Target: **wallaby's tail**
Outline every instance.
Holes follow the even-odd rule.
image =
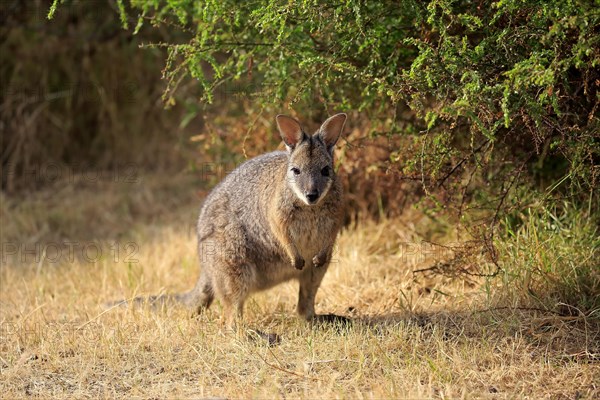
[[[133,298],[120,300],[106,303],[106,307],[129,306],[142,306],[146,305],[154,307],[176,303],[183,303],[180,299],[181,297],[186,295],[186,293],[182,294],[166,294],[146,296],[140,296]]]
[[[181,304],[192,310],[194,314],[198,314],[204,309],[210,306],[214,298],[214,294],[211,286],[199,283],[191,291],[178,294],[165,294],[149,296],[141,296],[130,299],[121,300],[107,303],[106,306],[108,308],[133,305],[136,306],[148,305],[154,307],[165,306],[169,304]]]

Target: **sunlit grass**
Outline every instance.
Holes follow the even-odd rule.
[[[496,297],[508,304],[539,307],[572,315],[590,315],[600,319],[600,238],[597,221],[589,210],[576,209],[572,204],[566,202],[552,206],[540,206],[528,209],[521,217],[522,223],[516,226],[506,225],[506,232],[497,243],[505,267],[502,274],[504,290]]]
[[[193,226],[196,206],[193,195],[165,206],[164,201],[176,187],[190,185],[186,178],[169,178],[169,184],[147,179],[141,187],[71,192],[68,199],[54,198],[49,206],[43,196],[19,202],[3,201],[2,218],[3,236],[18,244],[61,242],[67,238],[85,244],[94,243],[104,254],[90,261],[76,251],[72,260],[62,254],[58,261],[23,259],[23,253],[3,254],[0,300],[0,390],[5,398],[33,396],[60,398],[112,397],[173,398],[458,398],[462,397],[519,398],[593,398],[599,396],[598,323],[592,319],[526,310],[494,308],[496,303],[485,299],[484,280],[461,280],[413,273],[447,255],[434,251],[420,242],[429,235],[431,221],[413,210],[397,220],[363,224],[342,232],[335,257],[317,298],[317,312],[342,314],[354,318],[353,327],[309,327],[294,317],[298,286],[291,282],[252,297],[246,306],[247,327],[280,334],[282,343],[274,347],[223,331],[218,303],[198,318],[191,318],[186,310],[176,307],[158,310],[143,308],[103,308],[105,302],[140,295],[183,291],[192,287],[198,274]],[[59,227],[63,218],[73,222],[57,236],[49,230],[35,240],[35,226],[46,226],[50,213]],[[137,215],[124,208],[103,209],[105,204],[115,204],[128,197]],[[136,243],[132,254],[123,251],[127,243]],[[79,206],[85,209],[95,217],[87,221]],[[117,220],[115,229],[98,225]],[[83,198],[95,200],[83,206]],[[8,215],[20,222],[8,222]],[[119,226],[119,219],[131,226]]]

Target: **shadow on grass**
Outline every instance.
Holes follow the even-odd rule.
[[[570,361],[600,363],[600,319],[583,316],[563,316],[541,310],[502,308],[473,311],[441,311],[437,312],[397,313],[358,317],[351,321],[355,328],[362,327],[382,336],[389,335],[397,328],[404,330],[408,335],[421,335],[422,337],[451,342],[471,341],[476,340],[483,342],[495,341],[500,342],[522,338],[530,347],[532,357],[558,361]]]

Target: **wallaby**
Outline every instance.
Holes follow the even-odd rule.
[[[297,279],[299,283],[298,315],[307,320],[315,318],[314,302],[316,294],[330,262],[335,241],[342,224],[344,205],[342,185],[334,170],[333,152],[346,120],[346,114],[342,113],[329,117],[313,135],[306,134],[297,120],[287,116],[277,115],[276,122],[287,151],[276,151],[259,156],[240,165],[212,190],[202,205],[197,225],[198,245],[201,269],[196,286],[189,292],[173,297],[198,312],[209,307],[216,297],[222,305],[227,327],[233,329],[242,318],[244,303],[251,293],[267,289],[290,279]]]

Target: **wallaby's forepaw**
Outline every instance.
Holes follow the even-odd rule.
[[[313,266],[316,268],[322,267],[326,262],[326,255],[322,254],[318,254],[314,256],[312,260]]]
[[[301,257],[297,257],[293,260],[292,261],[292,265],[294,268],[298,270],[302,270],[305,264],[305,262],[303,258]]]
[[[313,264],[315,267],[316,268],[322,267],[325,262],[325,260],[317,254],[317,255],[313,257]]]

